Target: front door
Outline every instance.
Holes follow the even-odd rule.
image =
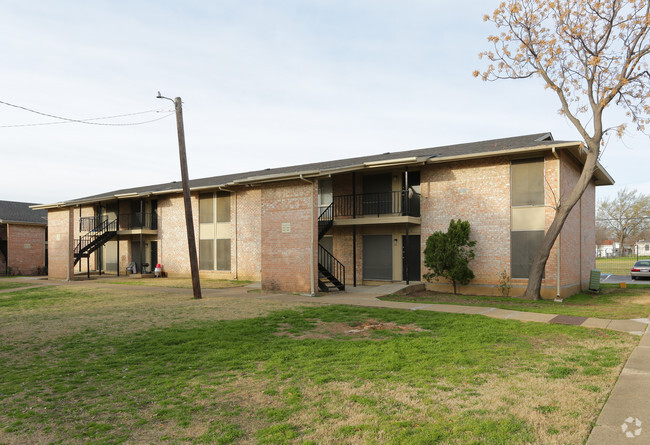
[[[403,255],[403,261],[402,273],[403,281],[410,281],[421,281],[421,275],[420,264],[421,260],[420,253],[420,235],[409,235],[407,242],[407,237],[403,235],[402,237]]]

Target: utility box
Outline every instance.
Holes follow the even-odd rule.
[[[595,291],[599,291],[600,289],[600,283],[601,271],[599,270],[591,270],[590,275],[589,286],[589,290]]]

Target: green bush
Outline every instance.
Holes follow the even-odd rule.
[[[428,237],[424,253],[424,265],[432,271],[424,275],[426,281],[437,280],[441,277],[449,280],[453,283],[454,294],[457,294],[457,284],[466,285],[476,276],[467,264],[476,256],[472,248],[477,242],[469,240],[470,230],[470,225],[468,221],[456,221],[451,219],[447,232],[437,231]]]

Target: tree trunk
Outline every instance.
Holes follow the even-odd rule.
[[[541,298],[540,292],[544,269],[552,248],[556,240],[562,229],[565,222],[573,208],[580,199],[592,179],[595,169],[599,151],[598,146],[593,149],[590,147],[580,176],[569,196],[564,202],[560,202],[553,220],[534,258],[532,266],[529,274],[528,283],[524,296],[526,298],[537,300]],[[559,281],[560,276],[556,277]]]

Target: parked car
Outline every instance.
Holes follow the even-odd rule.
[[[642,261],[637,261],[634,265],[631,270],[631,276],[632,280],[636,280],[637,278],[642,277],[650,278],[650,260],[644,260]]]

